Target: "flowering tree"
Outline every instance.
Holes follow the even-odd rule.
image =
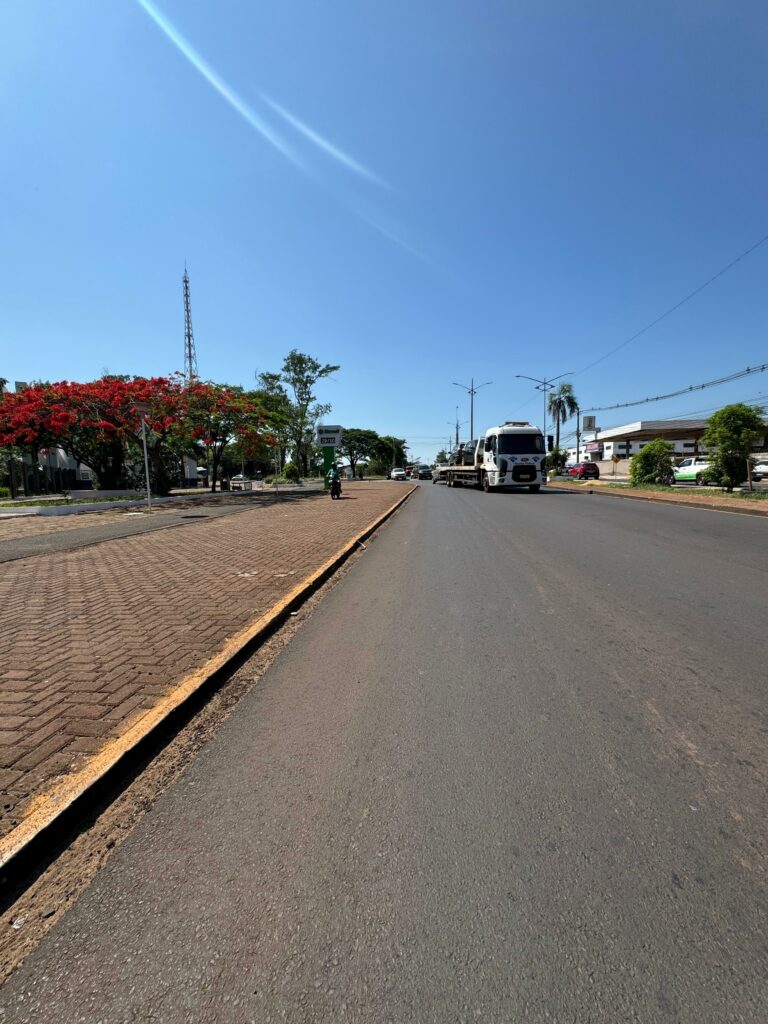
[[[184,403],[183,430],[190,440],[203,446],[211,461],[211,490],[215,491],[221,460],[228,444],[235,441],[246,457],[254,457],[261,453],[265,444],[273,444],[273,438],[262,433],[263,411],[254,395],[241,388],[194,380],[185,389]]]

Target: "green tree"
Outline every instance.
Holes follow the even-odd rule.
[[[553,449],[547,456],[546,463],[555,474],[561,474],[567,460],[567,454],[565,450],[556,445]]]
[[[578,408],[578,404],[574,394],[572,384],[567,382],[561,382],[555,391],[549,393],[547,403],[549,412],[555,424],[556,436],[555,447],[559,449],[560,445],[560,427],[568,419],[575,414]]]
[[[664,440],[658,438],[643,446],[637,454],[632,457],[630,464],[630,483],[634,486],[657,483],[658,484],[671,483],[673,476],[672,456],[673,446]]]
[[[314,389],[318,381],[329,376],[340,368],[339,365],[322,364],[315,358],[293,349],[285,358],[280,376],[280,380],[287,389],[290,398],[287,432],[294,451],[294,459],[300,466],[304,476],[308,476],[312,449],[314,428],[320,418],[330,412],[331,408],[330,404],[318,404]]]
[[[351,428],[344,430],[341,443],[337,450],[338,455],[349,460],[353,476],[355,476],[357,463],[362,460],[369,460],[376,455],[380,439],[376,431],[367,429]]]
[[[378,470],[386,473],[395,466],[405,467],[407,460],[406,451],[408,447],[404,439],[397,438],[393,436],[384,435],[380,437],[374,457],[374,461]]]
[[[760,407],[753,407],[740,402],[725,407],[712,415],[702,439],[708,449],[713,450],[709,475],[730,492],[747,478],[747,461],[756,442],[768,432],[763,417],[766,411]]]
[[[441,449],[436,455],[435,462],[440,465],[446,465],[449,460],[448,456],[445,450]]]

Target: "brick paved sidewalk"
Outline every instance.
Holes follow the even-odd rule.
[[[109,541],[84,549],[20,559],[2,565],[0,596],[0,836],[9,833],[24,815],[33,796],[47,788],[55,777],[79,768],[88,756],[136,723],[176,682],[215,655],[233,635],[272,606],[404,494],[404,487],[386,483],[359,483],[345,488],[345,500],[334,502],[322,493],[188,526]]]

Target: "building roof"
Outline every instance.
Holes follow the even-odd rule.
[[[639,421],[597,432],[594,439],[599,441],[616,440],[648,440],[660,437],[666,440],[685,439],[699,439],[707,428],[707,421],[699,418],[689,420],[653,420]]]

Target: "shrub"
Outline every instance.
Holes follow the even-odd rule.
[[[630,483],[634,486],[646,484],[664,484],[671,483],[673,479],[673,470],[671,452],[673,446],[658,437],[644,446],[637,454],[632,457],[630,465]]]
[[[562,473],[567,460],[567,453],[556,445],[546,458],[546,465],[551,473],[558,474]]]
[[[289,482],[298,483],[301,478],[301,473],[299,468],[295,463],[291,462],[284,467],[283,474],[284,479]]]
[[[10,498],[10,489],[6,487],[0,487],[0,498]]]
[[[743,403],[738,403],[724,407],[708,419],[708,427],[703,437],[704,443],[715,450],[711,460],[710,475],[730,492],[747,478],[747,462],[754,444],[764,432],[762,417],[765,411],[761,408],[749,406]]]

